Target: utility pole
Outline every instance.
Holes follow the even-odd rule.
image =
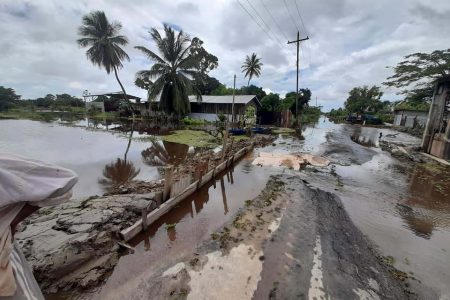
[[[288,41],[287,44],[288,44],[296,43],[297,49],[297,60],[296,65],[297,69],[296,76],[296,118],[297,124],[299,124],[298,115],[298,109],[299,89],[299,48],[300,42],[307,40],[309,40],[309,39],[308,35],[306,38],[300,39],[299,32],[298,30],[297,35],[297,39],[294,41]]]
[[[234,112],[235,96],[235,91],[236,79],[236,75],[235,73],[234,78],[233,90],[232,103],[232,117],[231,122],[234,123]]]

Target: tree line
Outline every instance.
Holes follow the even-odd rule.
[[[16,94],[15,90],[11,88],[7,88],[3,86],[0,86],[0,111],[4,111],[15,108],[27,108],[32,109],[36,108],[41,109],[64,110],[75,107],[84,107],[84,101],[78,97],[72,96],[66,93],[53,95],[54,94],[47,94],[46,96],[33,99],[21,99],[21,95]]]
[[[372,113],[377,114],[390,113],[392,108],[428,111],[432,100],[435,81],[441,79],[450,77],[450,49],[445,50],[436,50],[430,53],[415,53],[405,56],[403,61],[399,62],[396,67],[387,67],[393,69],[394,73],[382,84],[387,87],[394,87],[400,89],[399,94],[404,95],[404,100],[392,102],[388,101],[380,101],[383,94],[380,86],[367,87],[369,86],[356,87],[349,91],[349,95],[344,104],[344,108],[332,109],[329,114],[331,116],[342,116],[354,113]]]

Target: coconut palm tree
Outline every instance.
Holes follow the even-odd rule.
[[[123,67],[122,61],[126,60],[130,61],[128,54],[120,47],[128,44],[128,40],[124,35],[119,35],[122,25],[118,22],[112,22],[110,23],[103,11],[94,11],[82,17],[82,25],[79,27],[78,32],[81,38],[76,41],[82,47],[88,47],[86,54],[87,57],[93,64],[105,69],[108,75],[114,70],[115,77],[121,88],[125,99],[127,102],[131,112],[133,115],[133,111],[125,90],[118,76],[118,69]]]
[[[142,52],[154,63],[150,69],[140,71],[136,74],[138,78],[143,78],[156,81],[150,83],[148,96],[150,101],[160,95],[160,106],[166,113],[180,116],[190,112],[189,94],[194,92],[197,96],[197,100],[201,100],[200,92],[193,83],[192,79],[198,72],[197,68],[198,66],[197,60],[190,52],[191,45],[189,37],[181,31],[177,34],[169,25],[164,25],[164,29],[165,37],[161,36],[157,29],[153,28],[149,32],[157,47],[159,55],[143,46],[134,47]]]
[[[257,57],[256,53],[252,53],[251,57],[247,55],[244,64],[241,66],[243,74],[245,71],[245,78],[248,77],[248,85],[246,86],[249,86],[250,81],[254,76],[258,78],[261,74],[261,67],[263,64],[261,63],[261,59]]]

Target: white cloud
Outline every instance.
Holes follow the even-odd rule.
[[[220,0],[216,1],[204,0],[193,1],[95,0],[72,1],[66,0],[1,0],[0,5],[0,25],[2,29],[0,65],[0,84],[14,88],[25,98],[34,98],[50,93],[68,93],[80,96],[85,88],[94,93],[105,91],[118,91],[119,87],[112,75],[92,65],[85,57],[85,49],[81,49],[76,45],[77,31],[82,15],[97,9],[104,10],[110,19],[120,21],[130,42],[126,49],[131,58],[120,72],[120,76],[129,93],[145,97],[145,92],[133,86],[135,71],[149,67],[151,63],[132,47],[139,45],[154,48],[147,31],[152,27],[161,28],[163,22],[174,24],[192,36],[197,36],[205,42],[205,47],[219,58],[219,68],[210,74],[231,87],[234,73],[238,75],[237,86],[247,84],[240,71],[245,56],[255,52],[261,57],[264,64],[261,77],[253,79],[253,83],[262,85],[265,89],[283,94],[295,89],[295,45],[286,45],[287,39],[294,40],[297,29],[293,24],[289,14],[293,16],[301,30],[302,37],[306,35],[299,21],[294,1],[299,5],[311,39],[301,44],[300,72],[300,87],[308,87],[326,109],[342,105],[350,89],[354,86],[380,84],[390,75],[390,70],[384,67],[395,65],[403,56],[414,52],[448,48],[450,41],[450,2],[443,0],[430,1],[412,0],[397,0],[393,6],[392,1],[384,0],[369,3],[356,0],[328,1],[306,0],[288,0],[286,8],[283,1],[263,0],[278,24],[274,23],[260,1],[249,0],[271,29],[271,36],[277,35],[276,39],[270,39],[240,6],[237,1]],[[385,99],[394,97],[395,90],[385,90]],[[247,2],[240,0],[242,4],[257,18],[254,12]]]

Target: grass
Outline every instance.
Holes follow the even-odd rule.
[[[218,141],[216,138],[204,131],[192,130],[175,130],[171,135],[160,136],[160,139],[164,141],[173,142],[183,144],[190,146],[199,147],[211,148],[219,145]]]
[[[273,129],[272,132],[276,134],[286,134],[295,133],[295,129],[291,128],[275,128],[277,129]]]
[[[243,140],[247,140],[251,138],[245,135],[238,135],[236,136],[231,136],[229,137],[233,137],[235,142],[236,142]]]
[[[37,112],[33,111],[17,110],[10,110],[8,111],[0,112],[0,119],[25,119],[39,121],[44,121],[49,122],[54,120],[58,117],[55,113],[47,112]]]
[[[91,115],[87,115],[90,117],[88,118],[99,119],[105,119],[112,120],[120,118],[117,112],[102,112],[104,113],[99,113]]]

